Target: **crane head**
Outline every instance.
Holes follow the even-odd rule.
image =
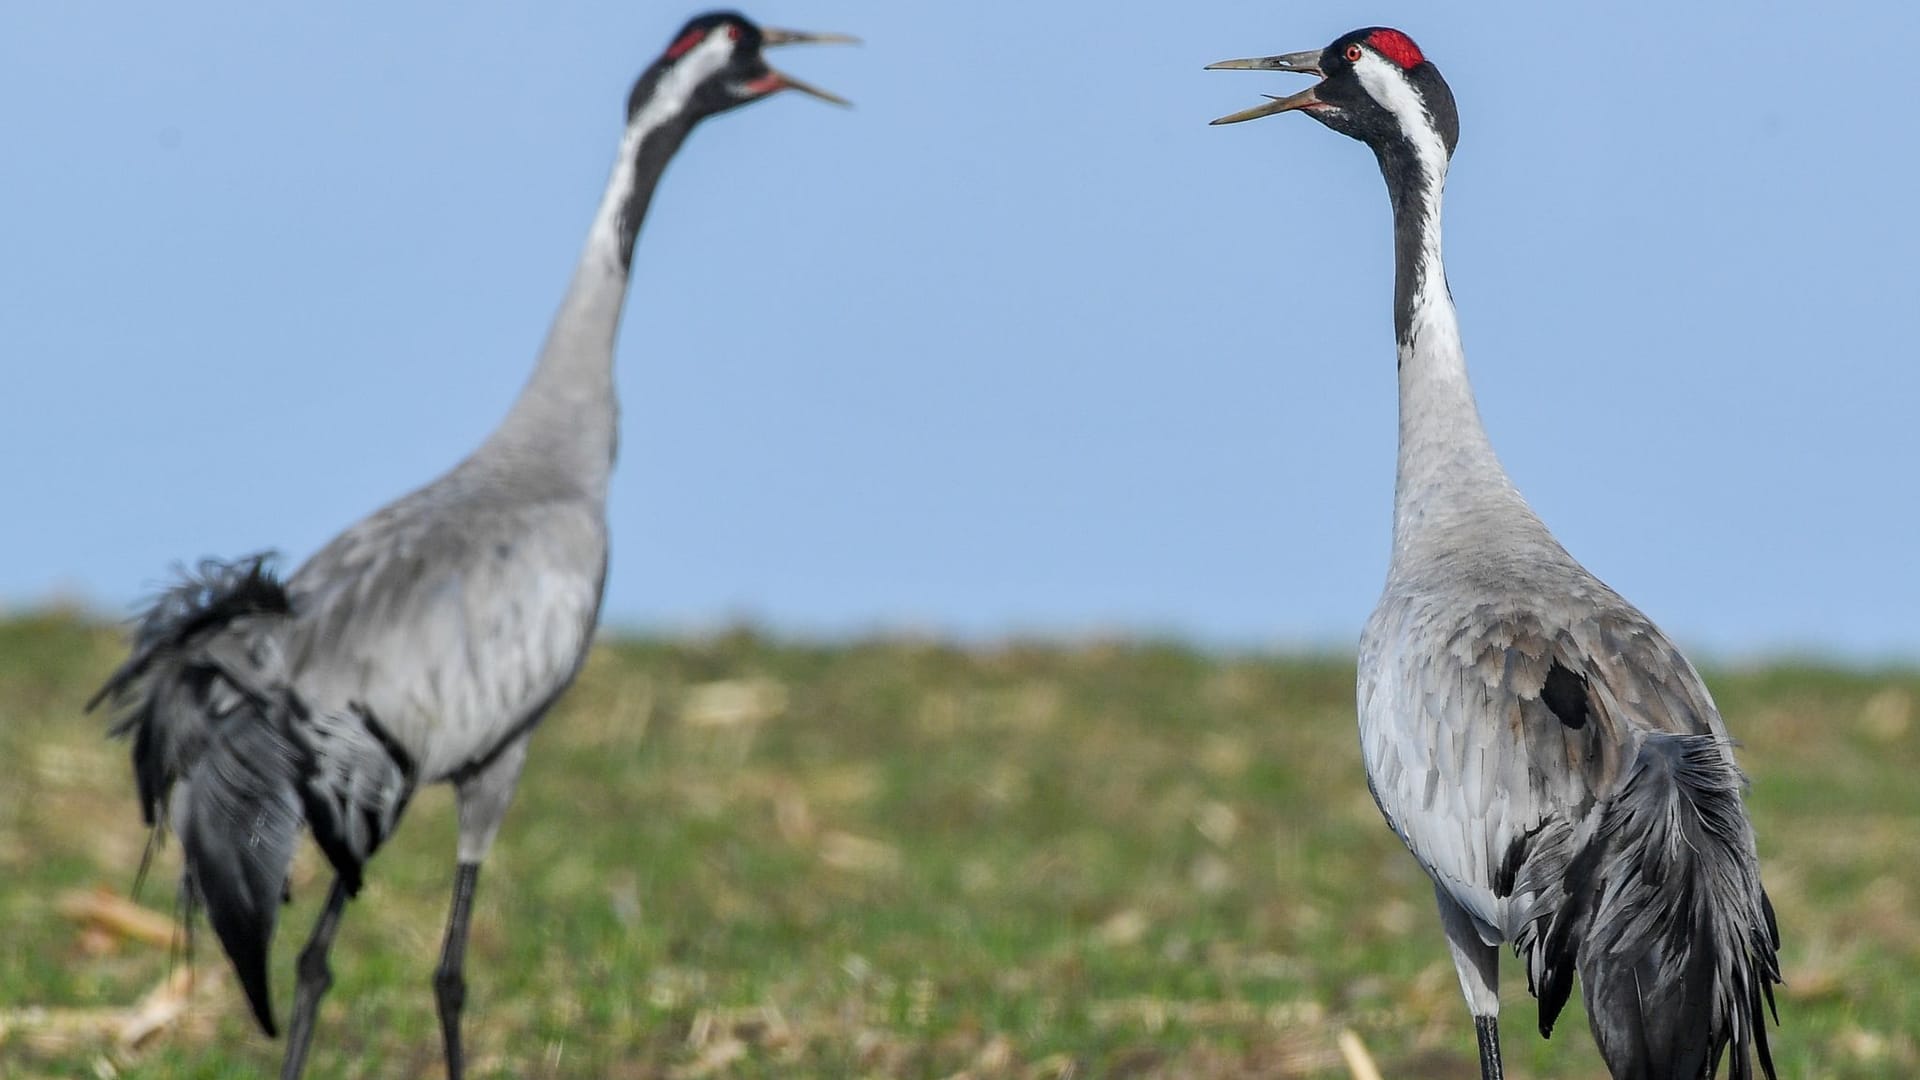
[[[763,57],[763,49],[801,43],[857,43],[859,39],[843,34],[802,32],[759,26],[735,12],[714,12],[694,17],[675,35],[665,53],[639,78],[628,101],[630,121],[651,104],[699,119],[790,89],[833,103],[848,106],[847,100],[770,67]]]
[[[1458,141],[1458,118],[1451,90],[1421,50],[1403,31],[1371,26],[1345,34],[1323,49],[1219,62],[1208,66],[1208,70],[1226,69],[1295,72],[1319,77],[1317,84],[1288,96],[1268,95],[1269,102],[1212,121],[1213,125],[1231,124],[1289,111],[1300,111],[1341,133],[1367,143],[1383,155],[1405,149],[1421,157],[1437,152],[1442,166]]]

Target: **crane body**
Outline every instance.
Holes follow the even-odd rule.
[[[1695,1080],[1714,1074],[1727,1051],[1735,1080],[1774,1074],[1764,1021],[1779,974],[1774,916],[1764,891],[1732,741],[1699,673],[1649,619],[1574,560],[1526,503],[1500,464],[1477,413],[1441,252],[1441,197],[1459,126],[1452,91],[1410,37],[1375,26],[1345,34],[1324,49],[1223,62],[1214,68],[1298,72],[1318,77],[1312,87],[1214,121],[1227,124],[1297,110],[1373,148],[1392,199],[1395,258],[1394,320],[1400,411],[1392,554],[1386,585],[1361,639],[1356,689],[1361,746],[1369,787],[1387,822],[1431,877],[1444,932],[1476,1029],[1484,1080],[1500,1078],[1498,946],[1510,943],[1525,961],[1543,1035],[1549,1034],[1578,977],[1596,1043],[1615,1078]]]
[[[768,45],[853,39],[760,27],[724,11],[691,20],[634,85],[619,151],[583,252],[531,376],[496,431],[448,473],[381,509],[334,538],[282,583],[263,556],[203,563],[151,606],[136,627],[131,655],[88,706],[112,698],[119,711],[115,731],[130,736],[141,805],[149,826],[171,825],[182,841],[188,906],[204,908],[264,1031],[276,1035],[266,962],[301,827],[310,831],[335,873],[324,909],[302,954],[283,1079],[304,1072],[320,1000],[332,983],[327,957],[347,901],[360,891],[365,863],[392,831],[418,785],[447,782],[455,787],[459,828],[453,898],[434,984],[448,1071],[457,1080],[464,1071],[460,1026],[466,991],[464,958],[476,881],[517,787],[531,733],[578,672],[597,624],[609,553],[605,507],[618,434],[613,358],[636,237],[662,172],[698,121],[787,88],[840,101],[767,66],[760,53]]]

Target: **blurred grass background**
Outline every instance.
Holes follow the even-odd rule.
[[[476,1077],[1344,1077],[1338,1033],[1354,1031],[1389,1077],[1477,1077],[1472,1030],[1431,909],[1431,890],[1369,801],[1357,756],[1350,659],[1208,654],[1159,643],[1018,644],[965,648],[900,639],[815,647],[737,632],[702,640],[608,640],[540,733],[514,810],[480,882],[469,966],[468,1046]],[[178,969],[167,949],[84,928],[57,910],[69,891],[130,887],[144,843],[124,752],[79,705],[121,654],[114,627],[52,611],[0,621],[0,1077],[251,1077],[276,1071],[281,1045],[254,1031],[210,935],[194,946],[199,985],[184,1016],[136,1048],[117,1044],[107,1023]],[[1782,931],[1787,979],[1774,1050],[1784,1077],[1886,1078],[1920,1070],[1920,757],[1913,730],[1920,672],[1787,665],[1706,671],[1756,782],[1750,802]],[[310,1077],[374,1078],[442,1075],[430,980],[453,876],[450,793],[437,787],[421,794],[342,926]],[[1576,1003],[1550,1042],[1538,1039],[1521,969],[1505,967],[1507,1061],[1515,1077],[1604,1077]],[[276,948],[276,1006],[286,1015],[296,955],[326,890],[317,856],[302,854]],[[178,852],[167,848],[140,899],[169,911]]]

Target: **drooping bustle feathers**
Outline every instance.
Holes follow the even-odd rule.
[[[256,555],[230,563],[208,560],[155,600],[135,629],[132,655],[89,702],[89,710],[110,697],[121,712],[111,732],[133,737],[132,755],[144,819],[158,832],[171,824],[181,837],[189,909],[204,908],[264,1031],[276,1034],[267,975],[270,947],[300,826],[310,821],[319,844],[351,890],[358,890],[363,864],[391,830],[414,784],[414,763],[366,709],[357,706],[344,715],[314,715],[291,687],[277,632],[293,610],[287,592],[269,568],[269,555]]]
[[[1573,856],[1564,875],[1565,901],[1536,940],[1523,938],[1544,1035],[1550,1031],[1578,973],[1595,1039],[1615,1076],[1684,1080],[1710,1075],[1730,1047],[1732,1080],[1751,1080],[1753,1054],[1768,1078],[1775,1076],[1765,1025],[1780,975],[1773,912],[1755,871],[1752,835],[1741,806],[1742,778],[1712,735],[1651,734],[1642,745],[1623,788],[1609,803],[1593,836]]]
[[[249,658],[234,650],[233,631],[256,621],[287,615],[291,607],[285,589],[268,568],[272,553],[261,553],[228,563],[205,559],[195,572],[183,571],[180,583],[158,596],[135,626],[130,656],[106,681],[85,706],[89,712],[111,698],[119,711],[112,734],[134,736],[133,762],[143,814],[148,825],[163,826],[163,803],[172,785],[204,748],[216,676],[233,691],[258,690],[258,677],[267,662],[277,669],[278,659]]]

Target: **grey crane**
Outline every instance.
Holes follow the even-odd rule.
[[[1615,1078],[1694,1080],[1714,1075],[1729,1046],[1732,1077],[1751,1078],[1753,1053],[1773,1077],[1764,1013],[1779,975],[1774,915],[1763,889],[1731,740],[1702,679],[1658,627],[1569,556],[1515,489],[1493,452],[1474,403],[1441,251],[1441,193],[1459,130],[1454,97],[1435,67],[1405,33],[1375,26],[1345,34],[1324,49],[1218,63],[1213,68],[1302,72],[1320,80],[1307,89],[1214,121],[1217,125],[1297,110],[1375,150],[1393,209],[1400,423],[1392,552],[1386,587],[1361,639],[1357,693],[1361,743],[1370,789],[1388,822],[1432,878],[1445,935],[1476,1027],[1483,1078],[1499,1078],[1498,946],[1509,941],[1524,959],[1545,1037],[1568,998],[1576,971],[1598,1048]]]
[[[360,888],[364,863],[392,830],[417,784],[447,782],[457,790],[458,842],[452,904],[434,984],[448,1074],[462,1076],[463,961],[476,881],[518,782],[533,729],[579,671],[597,622],[608,552],[605,504],[617,437],[612,357],[636,237],[662,171],[698,121],[789,88],[844,103],[765,64],[762,47],[853,38],[760,28],[738,14],[720,11],[690,20],[633,86],[618,155],[580,260],[530,379],[498,429],[451,471],[348,528],[281,583],[261,555],[226,564],[209,560],[155,602],[138,623],[130,655],[87,707],[111,697],[119,707],[115,733],[130,735],[141,810],[157,834],[169,821],[182,842],[188,907],[203,906],[266,1033],[276,1035],[266,963],[292,855],[303,820],[336,872],[321,915],[299,960],[295,1005],[281,1076],[298,1077],[305,1067],[319,1001],[332,982],[326,959],[346,903]]]

